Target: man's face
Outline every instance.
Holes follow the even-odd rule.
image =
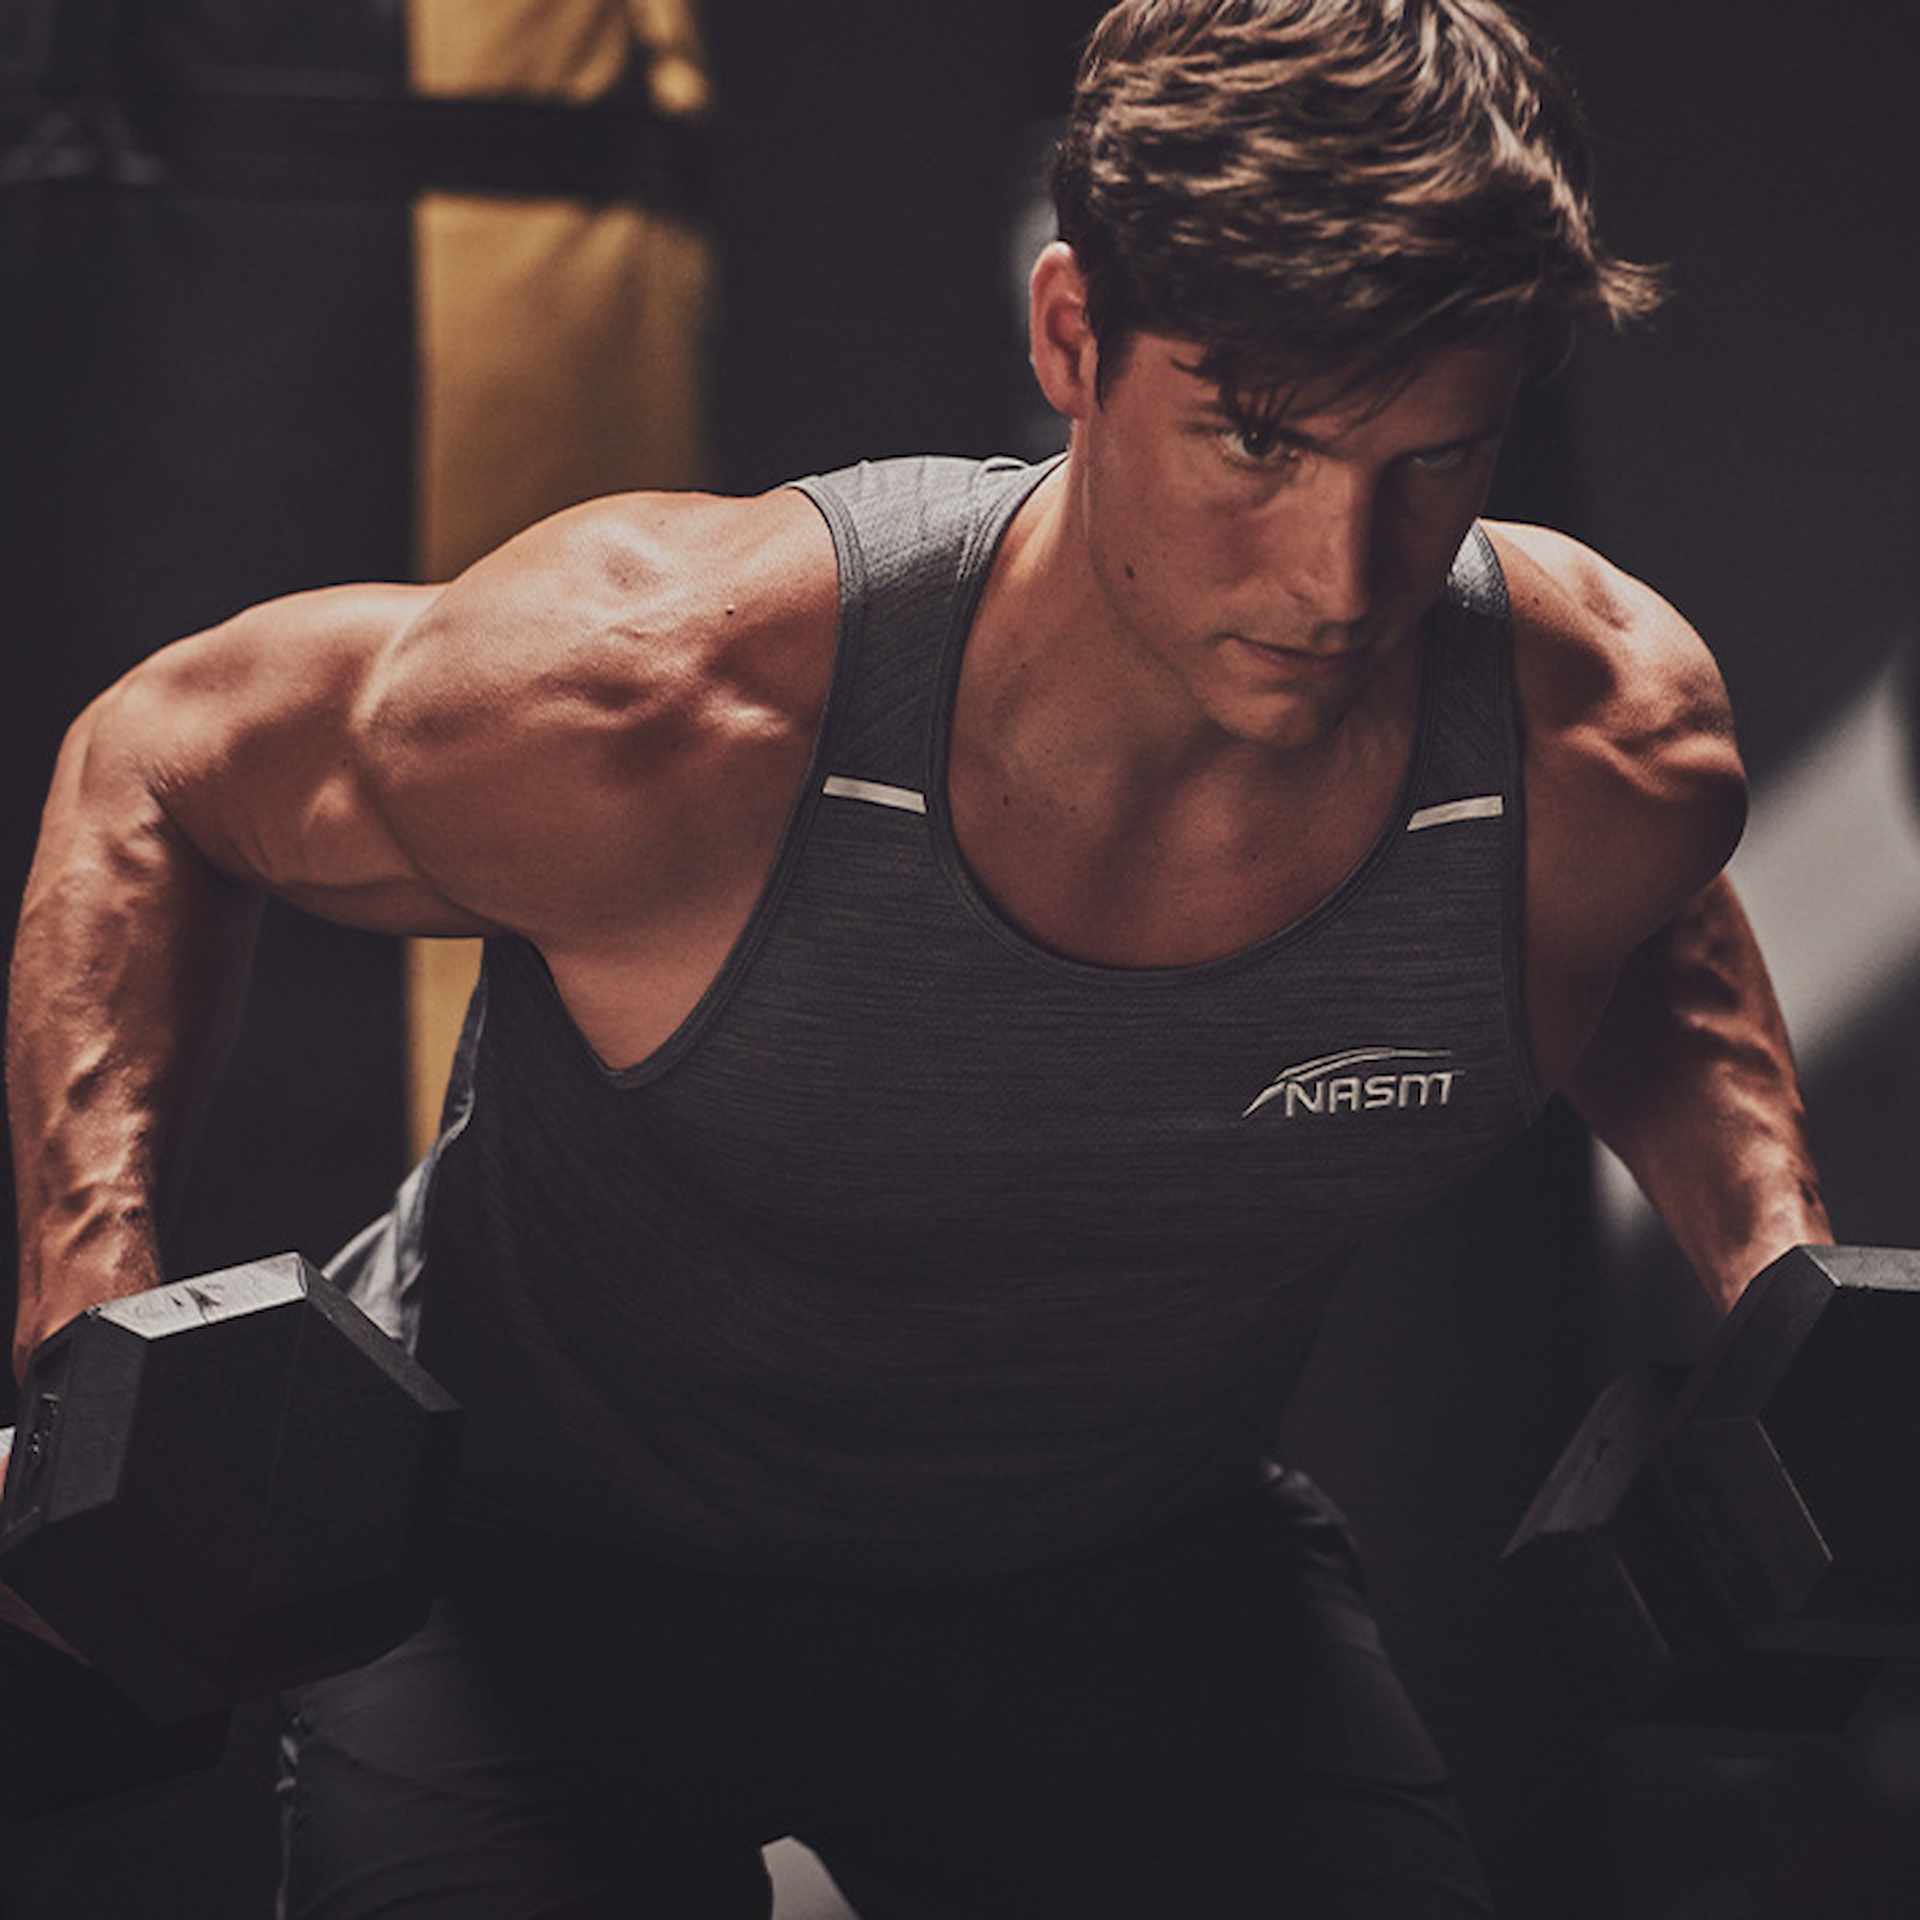
[[[1267,428],[1235,424],[1213,385],[1186,371],[1201,355],[1191,343],[1141,334],[1105,395],[1075,426],[1095,581],[1122,638],[1226,734],[1284,749],[1312,746],[1332,733],[1384,664],[1403,648],[1443,589],[1451,561],[1484,500],[1522,364],[1516,347],[1476,346],[1440,350],[1384,406],[1364,395],[1330,402],[1331,383],[1305,384],[1282,420]]]

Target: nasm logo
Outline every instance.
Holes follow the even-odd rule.
[[[1273,1103],[1283,1103],[1284,1118],[1448,1106],[1461,1073],[1440,1064],[1452,1059],[1451,1051],[1380,1047],[1352,1048],[1287,1068],[1253,1100],[1241,1117],[1247,1118]]]

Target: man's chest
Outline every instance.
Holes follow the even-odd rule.
[[[1306,805],[1275,796],[1245,807],[1078,803],[1075,795],[1035,783],[1023,791],[998,768],[956,755],[949,796],[955,844],[975,881],[1009,921],[1047,951],[1110,969],[1149,969],[1200,965],[1246,950],[1312,915],[1364,861],[1382,834],[1398,799],[1399,773],[1351,783]]]

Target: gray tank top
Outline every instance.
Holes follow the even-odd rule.
[[[1520,999],[1521,792],[1505,592],[1485,534],[1470,534],[1430,627],[1416,745],[1399,809],[1367,857],[1315,911],[1239,953],[1203,964],[1138,970],[1090,965],[1037,946],[997,911],[956,849],[945,803],[947,734],[962,648],[1000,534],[1046,468],[932,458],[877,463],[802,484],[832,529],[842,582],[840,646],[814,762],[762,899],[711,989],[664,1047],[628,1071],[606,1070],[569,1019],[539,953],[518,939],[490,940],[435,1152],[340,1270],[468,1406],[467,1516],[734,1564],[846,1576],[932,1576],[1029,1564],[1138,1530],[1255,1472],[1353,1237],[1471,1174],[1538,1111]]]

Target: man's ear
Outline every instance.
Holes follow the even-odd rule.
[[[1029,293],[1030,361],[1043,394],[1054,410],[1070,420],[1081,420],[1097,406],[1096,385],[1098,350],[1086,311],[1086,281],[1071,247],[1058,239],[1043,249],[1031,271]]]

